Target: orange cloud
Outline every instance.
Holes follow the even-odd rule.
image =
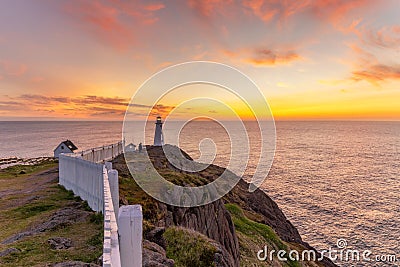
[[[352,46],[354,52],[359,56],[359,63],[352,72],[350,79],[357,82],[363,80],[367,81],[376,86],[379,86],[379,83],[387,80],[400,79],[400,65],[396,64],[384,64],[380,63],[378,59],[374,55],[355,45]]]
[[[125,113],[128,106],[133,107],[138,116],[143,116],[145,110],[151,109],[151,116],[156,116],[160,115],[164,117],[175,107],[161,104],[153,106],[138,104],[130,104],[129,99],[118,97],[107,97],[88,95],[73,97],[51,96],[36,94],[23,94],[16,97],[4,96],[4,100],[0,100],[0,108],[5,115],[18,115],[18,113],[40,116],[62,116],[82,118],[95,117],[102,117],[106,119],[115,118],[121,119]]]
[[[253,1],[247,1],[243,2],[243,5],[246,7],[250,8],[252,12],[262,20],[266,22],[268,22],[273,19],[273,17],[279,12],[275,9],[269,8],[264,8],[265,1],[261,0],[257,0]]]
[[[293,49],[271,49],[267,48],[257,49],[250,49],[246,48],[244,49],[239,49],[235,51],[229,50],[222,50],[221,53],[228,57],[233,58],[238,58],[240,61],[258,66],[267,66],[286,65],[291,63],[295,61],[298,61],[304,58]]]
[[[394,65],[392,66],[388,65],[384,65],[380,64],[382,65],[376,65],[366,66],[363,70],[353,71],[352,76],[353,81],[358,81],[365,80],[369,82],[374,85],[378,86],[380,81],[381,82],[386,80],[395,79],[400,79],[400,65]]]
[[[256,55],[254,57],[247,59],[247,61],[256,65],[264,65],[268,66],[277,65],[288,64],[294,61],[300,60],[301,56],[294,51],[291,50],[287,51],[273,51],[269,49],[261,49],[257,51],[256,50]]]
[[[289,1],[267,0],[247,0],[243,2],[243,6],[250,9],[253,13],[255,15],[265,22],[268,22],[275,18],[282,20],[287,18],[293,15],[303,11],[312,4],[312,0],[300,1]]]
[[[156,104],[152,109],[149,116],[152,117],[160,116],[165,118],[175,107],[176,106],[169,106],[161,104]]]

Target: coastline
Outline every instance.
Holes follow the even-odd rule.
[[[172,266],[170,257],[179,262],[181,254],[171,254],[171,245],[167,245],[175,235],[189,236],[193,237],[181,244],[185,248],[194,239],[203,244],[220,258],[221,266],[236,266],[234,262],[240,260],[242,266],[248,266],[248,264],[260,264],[260,266],[283,266],[281,262],[275,260],[271,262],[259,262],[256,257],[256,251],[267,243],[273,248],[305,250],[314,248],[303,242],[297,230],[288,220],[273,200],[260,190],[248,195],[245,191],[247,184],[242,180],[234,191],[230,193],[223,199],[205,206],[187,209],[169,207],[148,198],[143,204],[143,196],[140,189],[134,186],[134,180],[131,178],[127,180],[128,175],[123,168],[124,163],[119,156],[113,163],[120,173],[120,202],[127,204],[132,201],[142,203],[145,216],[151,216],[155,214],[171,214],[158,221],[144,221],[144,258],[148,264],[143,266],[151,266],[155,256],[153,251],[155,246],[166,254],[163,260],[167,266]],[[40,164],[32,165],[20,165],[9,168],[14,170],[10,177],[17,179],[21,182],[24,177],[48,177],[50,184],[56,183],[57,174],[56,164],[53,159],[53,163],[44,161]],[[7,254],[4,259],[8,261],[19,260],[24,250],[13,242],[11,247],[3,245],[0,251]],[[37,228],[40,221],[51,219],[51,213],[45,209],[43,215],[38,214],[36,222],[30,223],[28,228],[13,229],[14,233],[20,232],[25,233],[29,229]],[[37,190],[31,190],[23,198],[31,199],[42,198]],[[215,212],[219,213],[219,219],[212,222],[214,226],[208,225],[207,218]],[[213,165],[209,173],[219,173],[223,168]],[[178,217],[184,214],[190,214],[194,212],[199,215],[195,221],[189,216]],[[178,184],[182,176],[175,169],[173,173]],[[81,259],[78,251],[76,255],[67,258],[71,261]],[[324,261],[317,266],[336,266],[332,263]],[[16,199],[21,207],[28,205],[26,201]],[[141,197],[142,201],[130,198],[132,194]],[[39,167],[39,169],[29,169],[23,172],[20,171],[31,166]],[[188,181],[198,178],[184,175]],[[173,224],[168,217],[169,216],[176,217]],[[303,263],[307,266],[316,266],[311,262]],[[16,240],[16,244],[24,243],[24,238],[20,241]],[[296,262],[292,262],[288,266],[298,266]],[[227,247],[226,238],[228,238],[231,245]],[[222,233],[226,233],[225,237],[218,237]],[[45,170],[41,170],[39,166],[44,166]],[[161,156],[157,160],[164,161]],[[248,227],[254,229],[249,232]],[[183,241],[174,239],[178,243]],[[96,264],[94,258],[91,263]],[[64,238],[70,238],[67,234]],[[47,244],[41,244],[49,248]]]
[[[10,157],[6,158],[0,158],[0,169],[4,169],[10,167],[19,165],[24,166],[30,166],[40,164],[47,162],[57,162],[57,160],[53,157],[37,157],[27,158],[13,157]]]

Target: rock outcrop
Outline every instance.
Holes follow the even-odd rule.
[[[145,238],[165,249],[166,245],[163,234],[168,227],[177,226],[193,230],[212,240],[219,249],[215,256],[214,265],[236,267],[240,266],[241,253],[238,238],[235,232],[235,226],[225,204],[235,204],[242,209],[246,217],[253,221],[270,226],[282,241],[292,244],[297,244],[305,249],[314,249],[303,241],[298,231],[286,217],[278,206],[266,193],[259,189],[253,192],[248,191],[249,184],[241,179],[237,185],[227,194],[223,198],[206,205],[198,207],[186,208],[177,207],[158,202],[150,197],[143,203],[154,210],[146,215],[153,226],[149,231],[145,232]],[[165,174],[173,179],[172,182],[184,186],[196,186],[206,184],[215,180],[226,170],[218,166],[212,165],[201,171],[194,173],[186,172],[172,164],[167,159],[161,147],[146,146],[146,149],[153,165],[161,175]],[[114,160],[113,165],[125,179],[129,179],[130,174],[122,156]],[[178,166],[183,166],[184,162],[193,160],[184,151],[177,153],[184,157]],[[326,259],[318,264],[324,266],[336,266],[330,261]],[[121,193],[121,200],[124,204],[128,203],[128,195]],[[146,195],[142,192],[136,201],[144,201]],[[136,184],[135,191],[142,191]],[[178,148],[169,147],[170,151]],[[303,266],[316,266],[311,264]]]
[[[159,207],[165,216],[160,223],[165,227],[174,226],[181,226],[198,232],[217,242],[221,245],[223,260],[227,264],[223,266],[233,266],[231,267],[239,266],[240,258],[239,246],[234,227],[230,214],[226,209],[222,200],[218,200],[210,204],[199,207],[185,208],[174,207],[160,203]]]
[[[75,207],[67,207],[56,211],[49,219],[42,223],[26,231],[18,233],[9,237],[2,241],[2,244],[10,244],[26,237],[34,235],[42,232],[49,231],[68,226],[78,222],[84,222],[91,213],[87,211],[81,210]]]
[[[173,267],[174,265],[174,261],[166,257],[166,253],[164,248],[157,244],[153,242],[147,241],[149,240],[144,240],[143,243],[143,256],[142,263],[143,267]]]
[[[58,237],[54,237],[47,240],[47,241],[51,248],[52,249],[58,250],[63,249],[67,249],[71,247],[72,247],[72,240],[69,238]]]

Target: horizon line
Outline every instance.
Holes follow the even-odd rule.
[[[400,118],[398,119],[374,119],[370,118],[364,119],[349,119],[337,118],[331,119],[323,118],[319,119],[309,118],[300,118],[298,119],[274,119],[275,122],[400,122]],[[101,120],[79,119],[43,119],[45,120],[24,118],[20,119],[10,119],[2,120],[0,117],[0,122],[119,122],[123,124],[124,120]],[[236,122],[236,120],[226,119],[222,119],[218,121],[232,122]],[[182,122],[188,120],[168,120],[171,122]],[[246,122],[255,122],[258,120],[240,120]],[[206,122],[209,120],[198,120],[195,122]],[[145,120],[133,120],[136,122],[142,122]],[[268,121],[266,120],[259,120],[262,121]],[[150,122],[153,120],[147,120]]]

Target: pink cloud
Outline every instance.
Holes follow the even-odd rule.
[[[395,49],[400,48],[400,26],[392,26],[390,27],[384,27],[379,30],[375,31],[370,29],[371,30],[366,30],[363,32],[362,41],[366,44],[382,48],[391,48]]]
[[[161,3],[156,3],[154,4],[149,4],[145,6],[144,7],[145,10],[152,11],[157,11],[162,9],[165,8],[165,5]]]
[[[314,20],[328,22],[332,24],[339,29],[343,28],[354,27],[352,24],[358,20],[358,18],[348,18],[349,14],[353,12],[359,12],[364,8],[372,6],[377,0],[314,0],[292,1],[270,0],[245,0],[241,2],[233,2],[229,0],[218,0],[198,1],[192,0],[188,2],[190,7],[194,9],[199,13],[207,17],[218,14],[226,15],[230,7],[234,5],[237,11],[251,16],[255,16],[267,23],[275,19],[281,22],[291,17],[301,13]]]
[[[327,20],[331,22],[335,26],[337,26],[344,22],[344,18],[352,11],[358,10],[364,7],[370,6],[377,1],[371,0],[355,0],[351,1],[343,0],[319,0],[317,1],[313,1],[311,8],[313,12],[316,16],[322,20]]]
[[[26,73],[27,69],[27,66],[24,64],[12,62],[8,60],[0,60],[0,72],[2,75],[3,76],[17,76],[17,77],[21,76]]]
[[[257,0],[253,1],[247,1],[243,2],[244,6],[249,8],[254,14],[262,20],[266,22],[268,22],[273,19],[278,12],[279,11],[274,8],[270,8],[265,6],[265,1],[261,0]]]
[[[190,7],[195,10],[201,15],[206,17],[210,17],[212,15],[219,13],[225,13],[227,6],[233,4],[233,0],[206,0],[200,1],[194,0],[190,0],[187,2],[189,6]]]
[[[138,41],[136,35],[139,25],[150,25],[155,23],[159,20],[155,13],[164,8],[164,4],[158,3],[149,3],[145,1],[122,1],[118,0],[108,1],[99,1],[79,0],[77,4],[66,4],[65,11],[72,16],[76,18],[81,28],[89,32],[99,39],[103,42],[119,50],[126,50]]]

